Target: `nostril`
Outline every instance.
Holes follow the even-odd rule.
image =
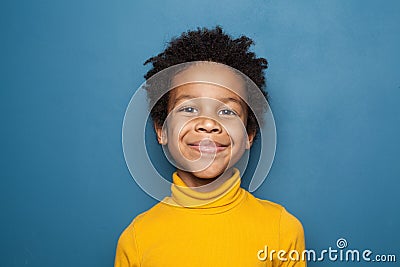
[[[200,120],[199,120],[195,128],[196,130],[197,131],[205,133],[218,133],[221,131],[221,127],[216,121],[209,119],[202,119]]]
[[[216,133],[220,132],[220,129],[216,128],[208,129],[201,127],[197,128],[197,130],[201,132]]]

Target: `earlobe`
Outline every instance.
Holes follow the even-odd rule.
[[[246,142],[246,147],[245,147],[247,150],[251,148],[252,144],[252,141],[248,140]]]
[[[154,122],[154,127],[157,137],[158,143],[162,145],[166,145],[167,143],[167,136],[165,127],[163,128],[162,126],[156,125]]]
[[[246,141],[246,148],[247,150],[250,149],[253,143],[254,138],[255,136],[255,132],[252,132],[248,134],[248,139]]]

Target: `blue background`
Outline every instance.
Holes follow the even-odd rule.
[[[112,266],[118,236],[134,217],[157,203],[135,184],[128,171],[122,154],[121,131],[124,113],[131,96],[144,80],[143,75],[149,67],[141,65],[147,58],[161,52],[169,39],[188,29],[219,24],[234,37],[244,33],[256,41],[255,52],[260,56],[269,58],[270,67],[267,71],[272,108],[276,119],[278,142],[275,160],[268,178],[254,195],[280,203],[301,220],[305,230],[307,247],[318,250],[336,247],[336,239],[346,237],[350,248],[369,249],[381,254],[395,254],[400,257],[398,242],[400,238],[399,194],[400,78],[400,3],[396,1],[267,1],[263,0],[223,1],[71,1],[3,1],[0,5],[0,74],[1,157],[0,164],[0,193],[1,221],[0,266]],[[337,266],[351,263],[325,261],[321,263],[310,263],[309,266]]]

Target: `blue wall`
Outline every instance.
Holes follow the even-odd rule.
[[[255,53],[269,59],[270,67],[267,72],[272,107],[276,121],[278,141],[275,160],[268,178],[256,192],[255,196],[280,203],[301,220],[305,229],[307,247],[319,250],[334,246],[339,237],[346,238],[350,248],[370,249],[377,253],[400,255],[398,243],[400,239],[399,192],[400,110],[398,105],[400,97],[400,3],[396,1],[282,1],[249,0],[243,1],[141,1],[5,1],[0,2],[1,41],[0,46],[0,105],[1,127],[0,193],[1,221],[0,266],[112,266],[116,242],[120,233],[137,214],[157,203],[135,184],[128,171],[122,154],[121,133],[123,116],[130,97],[143,81],[143,75],[147,69],[142,64],[147,58],[160,52],[170,38],[195,27],[221,25],[234,36],[245,34],[256,40]],[[322,266],[352,265],[345,262],[326,262]],[[308,266],[321,266],[320,262]]]

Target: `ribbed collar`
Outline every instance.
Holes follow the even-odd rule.
[[[173,183],[171,186],[171,197],[167,197],[162,201],[168,204],[192,210],[196,210],[200,212],[213,213],[223,212],[232,208],[241,202],[244,195],[244,190],[240,187],[241,179],[239,170],[234,169],[234,174],[213,191],[207,192],[200,192],[187,186],[177,174],[176,171],[173,175]]]

